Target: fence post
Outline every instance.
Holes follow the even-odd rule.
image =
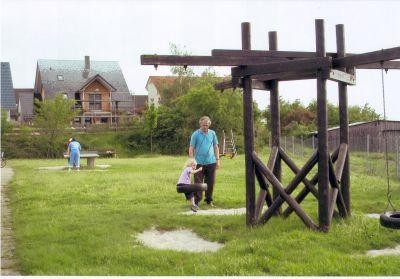
[[[287,153],[287,136],[285,136],[284,139],[284,148]]]
[[[400,146],[399,135],[396,139],[396,154],[397,152],[396,159],[396,167],[397,173],[397,177],[400,181]]]
[[[294,156],[295,154],[295,141],[294,143],[295,140],[293,135],[292,137],[292,152]]]
[[[312,139],[312,149],[315,150],[315,138],[313,134]]]
[[[300,154],[302,158],[304,154],[303,152],[304,150],[303,151],[304,147],[304,144],[303,137],[301,134],[301,154]]]
[[[370,136],[371,135],[367,134],[366,141],[366,159],[365,157],[366,166],[365,164],[366,173],[369,173],[370,172],[370,168],[369,164],[370,166],[369,157],[369,151],[370,147],[369,149],[370,143]]]

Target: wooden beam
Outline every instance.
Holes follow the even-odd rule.
[[[382,69],[380,68],[387,69],[400,69],[400,61],[384,61],[382,65],[380,64],[382,63],[374,63],[361,65],[357,65],[356,68],[359,69]]]
[[[346,143],[341,143],[339,149],[339,153],[337,161],[335,167],[335,174],[340,184],[341,178],[342,180],[342,175],[345,163],[348,153],[348,147]]]
[[[332,188],[336,188],[339,190],[340,190],[339,183],[335,173],[334,167],[331,158],[329,158],[329,180],[332,187]],[[347,217],[347,212],[343,197],[341,191],[338,191],[337,194],[336,203],[339,210],[339,214],[343,217]],[[331,200],[332,204],[332,208],[333,206],[334,200]],[[331,204],[328,205],[331,206]]]
[[[314,230],[318,230],[318,227],[311,219],[302,209],[298,203],[288,194],[281,183],[274,175],[262,162],[258,157],[254,151],[253,154],[253,161],[257,166],[260,172],[265,175],[270,182],[273,187],[279,192],[279,196],[274,200],[273,205],[266,212],[274,212],[280,205],[283,200],[287,202],[289,206],[293,208],[296,213],[304,223],[310,228]],[[260,223],[265,223],[267,219],[262,219]]]
[[[300,170],[296,165],[289,157],[284,151],[282,148],[279,148],[279,154],[280,156],[283,160],[293,172],[295,174],[299,173],[300,171]],[[304,178],[302,181],[304,184],[315,197],[318,198],[318,191],[315,187],[307,178],[308,177],[304,177]]]
[[[328,121],[327,116],[327,100],[326,79],[323,75],[322,71],[318,69],[317,76],[317,117],[318,139],[318,154],[319,158],[318,163],[318,204],[319,226],[322,231],[328,231],[330,226],[328,209],[329,203],[329,166],[328,159],[329,155],[328,151],[327,128]],[[316,50],[317,56],[322,58],[326,56],[325,47],[325,42],[324,21],[321,19],[315,19],[316,39]]]
[[[298,203],[301,203],[303,201],[310,191],[307,187],[302,189],[295,199]],[[332,153],[331,157],[333,162],[335,162],[337,159],[339,151],[339,148],[338,148]],[[313,177],[310,181],[310,182],[312,185],[316,185],[318,182],[318,173],[313,176]],[[293,211],[293,209],[289,207],[288,207],[283,214],[286,217],[290,215]]]
[[[391,60],[400,59],[400,47],[393,47],[395,48],[386,49],[360,54],[347,56],[333,59],[332,63],[334,68],[344,68],[367,64],[375,63],[383,61],[387,61]]]
[[[316,78],[316,74],[314,69],[314,71],[310,71],[294,72],[290,71],[286,72],[275,73],[256,75],[252,76],[252,78],[261,81],[268,81],[272,80],[283,81],[297,80],[312,79]]]
[[[217,90],[222,90],[234,88],[242,88],[242,79],[238,78],[233,78],[233,79],[225,81],[218,83],[215,84],[214,87]],[[261,81],[253,79],[251,80],[252,84],[252,88],[254,89],[261,90],[270,90],[270,87],[268,82]]]
[[[211,52],[212,56],[235,57],[266,57],[283,58],[289,60],[294,59],[309,58],[313,58],[317,57],[316,52],[294,51],[288,51],[266,50],[243,50],[221,49],[213,49]],[[326,55],[333,58],[337,58],[337,53],[332,52],[328,52]]]
[[[254,130],[253,95],[250,77],[244,77],[242,83],[243,81],[243,121],[244,127],[243,131],[245,150],[245,163],[246,185],[246,222],[247,226],[255,225],[257,222],[255,215],[255,205],[256,201],[255,186],[255,166],[252,160],[252,153],[254,150]],[[251,40],[250,23],[244,21],[241,25],[241,33],[242,49],[249,50],[251,49]]]
[[[262,186],[262,183],[268,184],[266,183],[268,182],[263,179],[265,178],[262,174],[258,169],[256,165],[255,170],[256,168],[256,174],[259,181],[260,186],[262,188],[259,193],[256,205],[256,219],[258,220],[262,211],[263,205],[264,205],[264,201],[268,201],[267,200],[268,195],[270,195],[268,190],[265,186],[265,190]],[[267,166],[270,170],[274,168],[278,158],[278,148],[279,147],[275,146],[271,149],[271,151],[269,159]],[[269,199],[271,199],[271,203],[267,203],[268,206],[271,206],[272,202],[272,198],[270,196]],[[261,181],[260,182],[260,177],[263,180]]]
[[[168,55],[141,55],[141,65],[153,65],[157,66],[161,65],[174,66],[232,66],[251,65],[255,65],[274,62],[285,61],[285,59],[278,58],[264,57],[225,57],[203,56],[190,56]]]
[[[247,76],[264,74],[273,73],[277,73],[289,71],[302,71],[309,70],[326,69],[331,67],[332,63],[332,59],[328,57],[320,57],[316,58],[302,59],[297,60],[282,62],[277,62],[265,64],[244,66],[240,67],[232,67],[231,72],[232,77],[240,77]]]

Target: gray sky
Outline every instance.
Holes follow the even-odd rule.
[[[147,94],[145,87],[149,75],[170,75],[169,67],[159,67],[157,71],[151,66],[140,66],[140,54],[169,54],[169,43],[173,43],[194,55],[211,55],[211,49],[241,49],[241,22],[251,22],[252,49],[268,49],[268,31],[278,31],[278,49],[297,51],[315,51],[315,19],[320,18],[325,20],[325,29],[326,51],[336,52],[335,24],[344,24],[345,28],[346,51],[350,53],[360,53],[400,46],[400,1],[243,1],[239,0],[203,1],[182,0],[178,1],[100,0],[31,0],[1,0],[1,61],[11,63],[14,88],[33,88],[37,59],[83,59],[86,54],[93,60],[119,61],[129,88],[133,94]],[[348,105],[363,105],[367,103],[379,113],[383,115],[383,102],[380,70],[357,70],[357,85],[348,88]],[[386,114],[389,120],[400,120],[400,114],[397,110],[400,105],[400,70],[390,70],[385,76]],[[282,98],[291,101],[299,99],[305,104],[316,98],[316,81],[303,81],[283,82],[279,85]],[[255,99],[263,110],[269,101],[268,91],[255,91]],[[328,81],[328,101],[337,105],[337,84]],[[226,75],[230,73],[230,67],[214,67],[218,74]],[[199,73],[205,68],[195,68],[195,72]]]

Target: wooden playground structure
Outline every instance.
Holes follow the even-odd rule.
[[[250,226],[264,224],[274,215],[288,216],[294,211],[308,228],[320,231],[329,231],[334,214],[345,218],[351,215],[350,192],[350,171],[348,145],[349,139],[348,131],[347,94],[347,86],[356,84],[355,69],[400,69],[400,61],[390,61],[400,58],[400,47],[397,47],[359,54],[346,54],[343,24],[336,25],[336,40],[337,52],[330,53],[325,51],[325,40],[324,21],[316,18],[315,24],[316,52],[290,51],[278,51],[277,35],[275,31],[268,32],[270,50],[251,50],[251,42],[250,23],[244,22],[241,26],[242,50],[234,50],[214,49],[211,56],[141,55],[141,65],[198,66],[231,66],[231,81],[215,84],[215,89],[221,89],[241,87],[243,91],[243,107],[246,187],[246,224]],[[318,147],[301,169],[294,163],[281,147],[280,134],[279,81],[316,79],[317,89],[317,107]],[[267,164],[263,163],[254,150],[253,99],[253,89],[270,91],[271,128],[272,148]],[[340,130],[340,144],[331,155],[328,150],[327,131],[327,96],[326,83],[328,79],[338,83]],[[310,192],[318,201],[318,225],[309,217],[300,205]],[[287,186],[282,185],[282,161],[296,174]],[[317,174],[309,180],[307,176],[316,164],[318,168]],[[290,196],[301,183],[305,186],[296,192],[296,197]],[[256,198],[256,179],[261,188]],[[289,205],[282,213],[281,206],[285,202]],[[268,208],[263,212],[265,204]]]

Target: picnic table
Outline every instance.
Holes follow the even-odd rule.
[[[95,157],[96,159],[97,157],[98,159],[99,155],[96,151],[81,151],[80,153],[80,157],[81,159],[86,158],[87,160],[87,167],[90,168],[94,168]],[[69,158],[69,154],[68,156],[65,152],[64,154],[64,158]]]

